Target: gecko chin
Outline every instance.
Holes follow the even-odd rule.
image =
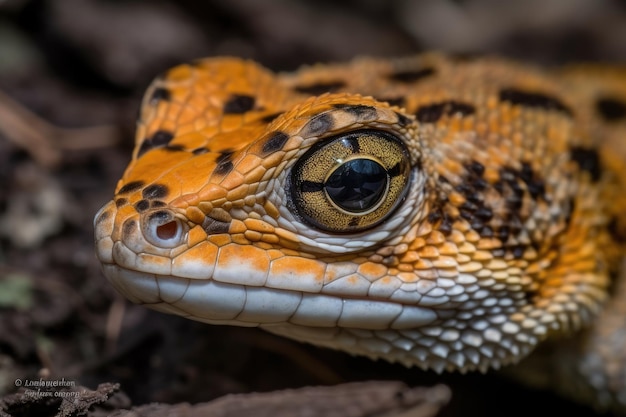
[[[335,295],[216,281],[213,277],[198,279],[156,274],[130,270],[115,264],[103,264],[104,273],[115,288],[132,302],[163,312],[211,324],[259,327],[276,334],[320,346],[347,351],[353,354],[438,371],[484,371],[514,362],[528,354],[541,338],[511,322],[502,314],[470,318],[468,314],[451,309],[411,305],[385,300],[350,298]]]

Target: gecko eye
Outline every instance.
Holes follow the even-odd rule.
[[[409,154],[402,142],[396,136],[383,131],[363,130],[340,135],[323,141],[315,145],[298,160],[291,172],[290,189],[292,199],[291,206],[301,218],[316,228],[331,232],[357,232],[374,226],[385,220],[403,199],[407,188],[410,170]]]
[[[171,248],[181,245],[184,235],[184,224],[170,212],[165,210],[161,210],[149,214],[143,218],[142,225],[142,232],[147,241],[158,247],[165,248]]]

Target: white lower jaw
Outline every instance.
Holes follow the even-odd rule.
[[[218,282],[211,280],[190,279],[134,272],[111,264],[104,264],[104,272],[114,287],[132,301],[162,312],[173,314],[211,324],[259,327],[276,334],[322,346],[343,350],[351,353],[438,371],[452,371],[485,370],[513,362],[526,355],[538,341],[533,334],[507,331],[506,325],[491,323],[481,318],[464,322],[456,320],[452,310],[439,310],[384,301],[359,299],[344,299],[334,296]]]
[[[254,326],[286,323],[311,327],[337,327],[375,330],[394,329],[408,329],[425,326],[436,322],[439,318],[433,309],[384,301],[361,299],[345,299],[335,296],[261,287],[248,286],[218,282],[209,279],[201,280],[141,273],[124,269],[116,265],[104,265],[104,273],[115,288],[133,302],[146,305],[157,310],[178,315],[213,324],[223,324],[243,326]]]

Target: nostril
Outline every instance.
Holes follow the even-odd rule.
[[[179,222],[175,221],[171,221],[156,228],[156,235],[161,239],[165,240],[169,240],[175,238],[178,232],[180,226]]]
[[[180,245],[184,236],[184,226],[182,222],[174,216],[170,211],[160,210],[149,214],[142,219],[142,230],[146,240],[157,247],[166,248],[172,248]]]

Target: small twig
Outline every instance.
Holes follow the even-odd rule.
[[[110,307],[107,319],[106,328],[106,343],[105,352],[109,355],[113,354],[121,331],[123,318],[124,318],[126,306],[124,299],[120,296],[116,296],[113,301]]]
[[[120,135],[116,126],[108,125],[80,128],[61,128],[54,126],[28,110],[0,90],[0,131],[10,140],[18,146],[24,149],[40,164],[48,168],[53,168],[59,164],[62,159],[63,151],[97,149],[110,146],[118,142]]]

